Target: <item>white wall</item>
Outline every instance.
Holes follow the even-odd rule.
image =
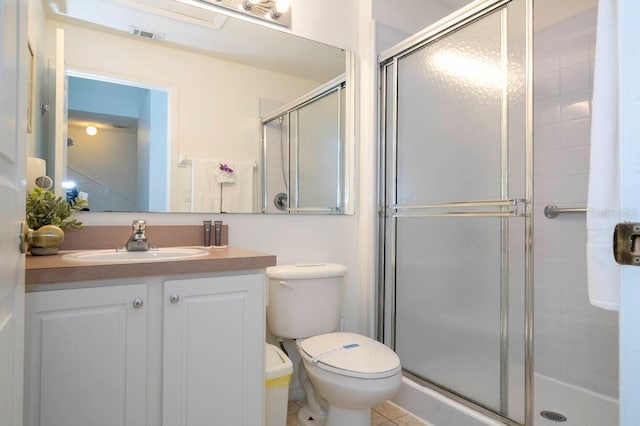
[[[593,307],[588,302],[586,271],[586,216],[582,214],[565,214],[551,220],[542,215],[546,204],[556,204],[563,207],[586,207],[587,197],[590,130],[590,107],[592,89],[596,12],[593,10],[536,31],[534,43],[534,148],[535,178],[534,183],[535,323],[535,368],[537,373],[616,398],[618,383],[618,314]],[[536,8],[537,15],[553,14],[556,10],[552,6]]]
[[[445,5],[435,0],[373,0],[373,15],[377,22],[384,25],[403,32],[408,36],[414,34],[456,10],[455,7]]]
[[[347,50],[357,52],[359,48],[359,40],[361,28],[356,24],[358,17],[359,9],[367,7],[371,0],[348,1],[340,0],[291,0],[292,21],[291,30],[278,29],[303,37]]]
[[[32,82],[32,132],[27,134],[27,156],[35,157],[46,159],[49,157],[48,139],[47,136],[49,115],[43,115],[40,111],[40,103],[49,104],[47,88],[48,83],[46,45],[44,34],[41,30],[44,25],[45,17],[42,2],[38,1],[30,1],[28,4],[28,41],[33,53],[34,63],[34,74]]]
[[[137,118],[139,114],[139,110],[148,95],[148,89],[111,83],[92,79],[70,76],[68,80],[68,109],[95,113]]]
[[[373,16],[377,23],[376,40],[377,53],[379,53],[389,48],[443,18],[458,9],[452,5],[447,5],[435,0],[373,0]],[[471,0],[457,0],[456,4],[460,7]]]

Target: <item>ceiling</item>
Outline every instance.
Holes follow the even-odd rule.
[[[171,0],[42,0],[47,18],[130,37],[129,33],[132,27],[157,35],[163,41],[144,39],[146,41],[199,52],[227,60],[320,82],[326,82],[345,71],[345,56],[340,49],[296,36],[255,22],[233,17],[207,9]]]
[[[85,128],[90,125],[96,126],[99,130],[116,130],[131,133],[137,133],[138,122],[137,118],[128,117],[74,110],[68,110],[68,126],[79,127]]]

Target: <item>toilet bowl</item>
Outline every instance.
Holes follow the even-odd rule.
[[[301,409],[298,417],[302,425],[345,426],[370,426],[370,408],[391,398],[399,389],[401,382],[401,367],[399,358],[389,347],[368,337],[353,333],[337,332],[342,306],[342,281],[347,269],[342,265],[321,263],[278,266],[266,269],[269,280],[269,304],[267,308],[267,324],[272,334],[281,339],[294,339],[300,356],[299,374],[307,399],[307,405]]]
[[[316,392],[326,403],[325,425],[370,425],[370,408],[387,400],[395,394],[400,386],[402,374],[399,358],[391,349],[381,343],[362,335],[338,332],[320,335],[295,342],[306,372]]]

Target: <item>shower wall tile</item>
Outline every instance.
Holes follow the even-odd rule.
[[[534,139],[535,145],[535,149],[540,152],[544,151],[557,149],[562,141],[562,128],[560,123],[553,123],[551,124],[538,126],[535,130]]]
[[[537,230],[534,237],[535,251],[536,254],[543,254],[546,256],[555,256],[563,259],[580,260],[585,259],[584,248],[586,245],[586,232],[582,231],[553,231]],[[564,271],[558,271],[560,275]]]
[[[536,33],[534,42],[536,51],[539,52],[544,52],[544,55],[537,55],[533,64],[534,70],[534,85],[536,77],[547,72],[553,72],[557,74],[560,67],[560,50],[557,38],[557,34],[551,31],[543,31]]]
[[[569,277],[564,281],[563,281],[560,295],[561,300],[562,312],[568,316],[572,316],[585,319],[588,327],[589,302],[587,292],[585,292],[583,287],[569,284],[571,277]]]
[[[560,77],[561,93],[569,93],[582,91],[584,92],[589,90],[592,86],[592,84],[590,60],[587,60],[563,67],[560,72]]]
[[[586,30],[579,35],[560,41],[560,66],[564,67],[591,59],[590,58],[591,47],[590,49],[591,36],[590,31]]]
[[[563,122],[585,118],[589,118],[591,113],[591,98],[592,94],[591,91],[582,91],[580,92],[575,92],[567,94],[562,93],[560,100],[560,120]]]
[[[538,256],[536,259],[536,280],[542,282],[551,284],[541,288],[550,287],[552,283],[559,279],[559,274],[555,271],[562,270],[564,279],[562,282],[567,286],[572,287],[578,287],[580,291],[584,293],[584,282],[586,282],[586,271],[584,259],[574,259],[574,260],[562,258],[546,256]],[[540,300],[541,304],[544,301]]]
[[[534,166],[534,175],[540,177],[549,177],[574,176],[584,174],[584,170],[588,170],[589,164],[589,156],[590,152],[588,146],[580,146],[578,147],[564,148],[551,151],[546,151],[540,152],[536,158],[537,160]]]
[[[560,121],[560,113],[561,105],[558,103],[556,98],[548,98],[544,99],[536,100],[534,104],[534,119],[536,124],[541,126],[557,123]]]
[[[580,204],[575,207],[585,207],[587,199],[587,191],[588,173],[581,174],[583,175],[565,176],[558,176],[534,178],[534,202],[544,205],[549,204],[562,204],[564,207],[567,203]]]
[[[562,207],[586,207],[589,161],[590,120],[595,42],[596,13],[594,9],[583,14],[537,31],[534,37],[534,194],[535,369],[537,373],[611,397],[617,397],[617,314],[589,305],[586,275],[586,216],[582,214],[566,214],[553,219],[546,218],[542,212],[547,204],[555,204]]]
[[[591,121],[589,117],[581,119],[564,122],[560,124],[560,143],[562,147],[589,146],[590,136],[590,131]]]
[[[534,90],[538,99],[545,99],[558,97],[560,93],[560,75],[557,68],[552,70],[544,72],[539,72],[536,76],[534,82]]]
[[[590,317],[592,321],[601,323],[605,324],[614,325],[617,329],[618,325],[618,316],[617,312],[600,309],[594,308],[590,312]]]

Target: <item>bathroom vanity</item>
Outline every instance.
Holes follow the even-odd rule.
[[[221,250],[210,249],[206,255],[182,260],[138,263],[85,262],[69,261],[63,255],[26,258],[25,425],[102,425],[107,426],[176,425],[260,425],[263,421],[264,357],[266,284],[265,267],[275,265],[275,256],[230,248]]]

